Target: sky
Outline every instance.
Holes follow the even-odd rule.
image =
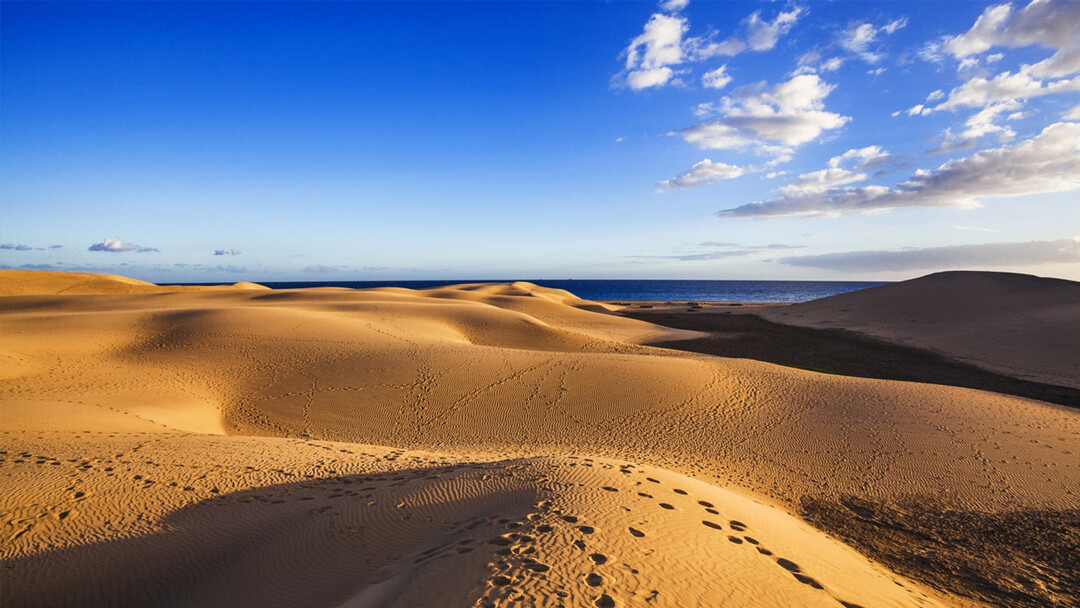
[[[656,2],[153,2],[0,2],[0,267],[112,273],[158,282],[649,278],[656,279],[900,280],[949,269],[1001,270],[1080,280],[1080,2],[736,2],[668,0]]]

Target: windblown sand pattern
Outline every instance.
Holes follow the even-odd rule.
[[[798,518],[808,499],[829,503],[853,496],[887,506],[919,499],[967,512],[1065,511],[1080,508],[1080,416],[1069,408],[971,389],[820,374],[758,362],[672,351],[643,345],[698,336],[607,313],[603,306],[530,284],[467,285],[423,291],[320,289],[272,292],[250,285],[204,290],[164,288],[117,278],[2,271],[0,503],[4,605],[177,606],[902,606],[979,605],[896,574]]]

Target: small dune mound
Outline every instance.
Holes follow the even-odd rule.
[[[99,274],[11,270],[0,270],[0,296],[47,295],[125,294],[132,293],[157,293],[161,288],[152,283],[115,275]]]
[[[843,294],[785,307],[761,310],[761,316],[780,323],[819,328],[841,328],[908,345],[926,349],[1000,373],[1037,382],[1080,388],[1080,322],[1080,283],[1013,273],[955,271],[938,273],[911,280]]]
[[[257,290],[269,290],[264,286],[249,282],[241,282],[230,285],[202,286],[169,285],[165,286],[117,275],[23,270],[0,270],[0,296],[86,295],[102,295],[156,293],[232,289]]]

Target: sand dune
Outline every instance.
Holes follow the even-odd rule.
[[[969,605],[886,570],[798,519],[807,499],[829,504],[853,496],[888,506],[910,501],[967,512],[1062,512],[1080,508],[1080,416],[1071,409],[969,389],[817,374],[763,363],[668,351],[641,344],[694,334],[612,315],[563,291],[516,283],[426,290],[163,291],[138,294],[23,296],[0,299],[4,447],[0,472],[5,598],[15,605],[495,605],[654,605],[859,606]],[[1048,573],[1043,598],[1061,593]]]
[[[761,316],[777,322],[820,328],[842,328],[926,349],[997,372],[1037,382],[1080,388],[1080,294],[1080,283],[1008,273],[957,271],[939,273],[912,280],[830,297],[787,307],[760,310]]]

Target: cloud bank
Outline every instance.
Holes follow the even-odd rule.
[[[949,161],[932,171],[918,170],[907,180],[892,188],[876,185],[814,189],[795,187],[781,190],[781,197],[720,211],[716,214],[725,217],[773,217],[803,215],[833,215],[856,212],[872,212],[904,207],[976,207],[981,199],[1080,190],[1080,123],[1062,122],[1049,125],[1037,136],[1014,145],[984,150],[967,157]],[[843,176],[835,174],[831,186],[840,183]],[[806,173],[800,180],[815,175]]]
[[[777,261],[783,264],[848,272],[866,272],[924,270],[930,269],[939,270],[967,268],[1021,266],[1055,263],[1080,263],[1080,236],[1069,239],[1043,241],[966,245],[881,251],[862,251],[781,258]]]

